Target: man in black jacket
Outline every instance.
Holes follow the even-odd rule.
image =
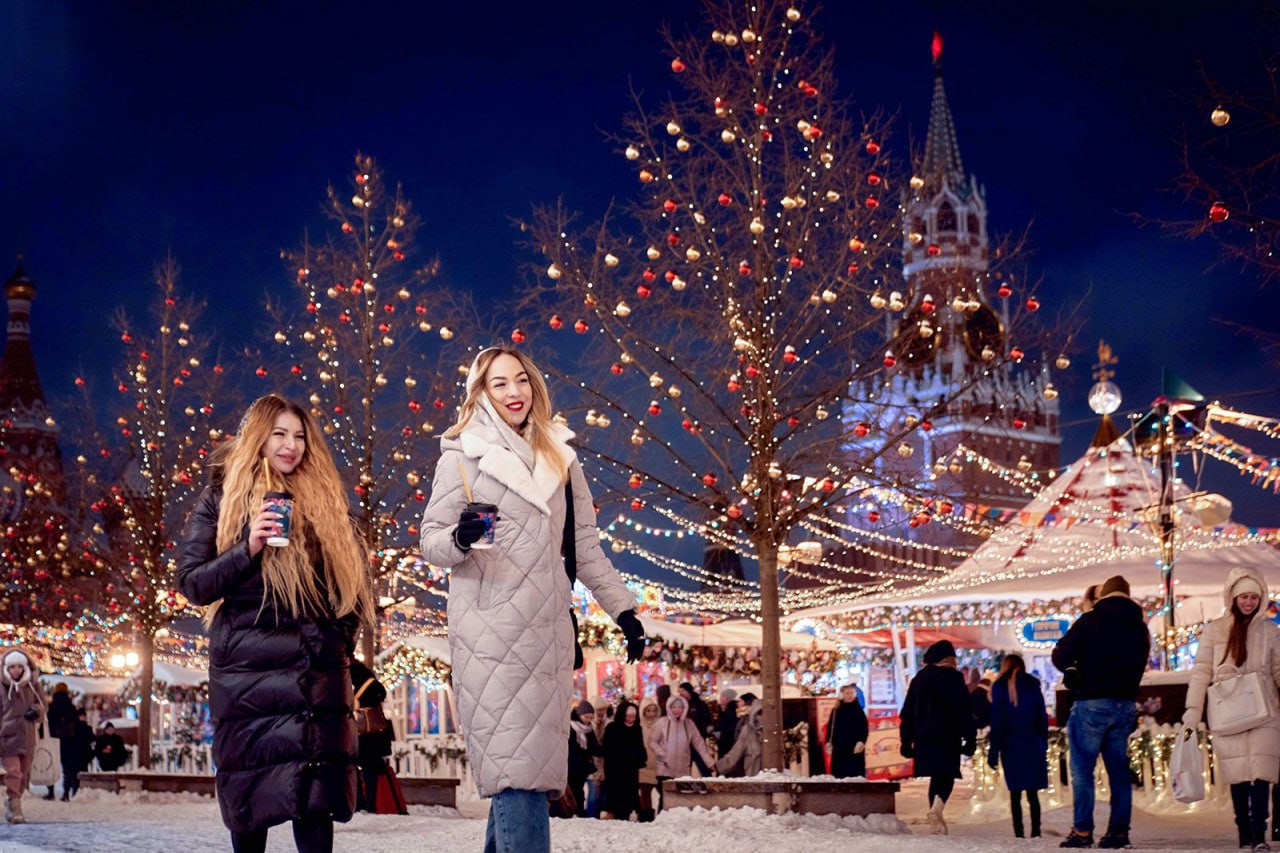
[[[1068,722],[1074,817],[1072,833],[1061,843],[1062,847],[1093,847],[1094,768],[1101,753],[1112,791],[1108,827],[1098,846],[1104,848],[1129,847],[1129,829],[1132,807],[1132,788],[1127,751],[1128,738],[1134,727],[1140,682],[1148,662],[1151,640],[1141,607],[1129,597],[1130,586],[1122,576],[1110,577],[1099,590],[1099,598],[1093,609],[1081,615],[1053,650],[1052,662],[1062,672],[1074,666],[1079,674]]]
[[[729,688],[725,688],[720,691],[719,698],[720,711],[715,724],[715,737],[717,745],[717,755],[721,757],[726,756],[733,748],[736,738],[737,717],[736,710],[738,696],[735,690]],[[723,775],[739,775],[741,774],[727,773]]]

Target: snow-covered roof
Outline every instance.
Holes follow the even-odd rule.
[[[117,677],[95,676],[80,676],[62,675],[54,673],[40,674],[40,681],[49,692],[59,683],[65,683],[73,694],[88,696],[115,696],[123,689],[126,679]]]
[[[762,627],[753,621],[742,619],[732,619],[709,625],[682,624],[641,616],[640,620],[648,637],[659,636],[667,640],[685,645],[759,647],[762,643]],[[815,638],[812,634],[795,632],[783,629],[781,635],[782,649],[810,649],[815,646],[820,650],[836,650],[840,647],[832,641]]]

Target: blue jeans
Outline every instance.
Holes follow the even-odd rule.
[[[1094,826],[1093,813],[1095,800],[1094,771],[1099,754],[1101,754],[1111,788],[1110,814],[1107,834],[1128,834],[1132,809],[1132,785],[1129,767],[1127,742],[1136,720],[1135,701],[1118,699],[1085,699],[1072,703],[1068,723],[1074,828],[1081,833],[1092,833]]]
[[[514,789],[504,789],[491,798],[485,841],[484,853],[550,853],[550,821],[548,799],[546,792]]]

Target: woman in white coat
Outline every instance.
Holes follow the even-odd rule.
[[[1229,573],[1224,587],[1224,600],[1229,612],[1204,626],[1188,689],[1184,725],[1194,728],[1202,719],[1208,685],[1240,673],[1260,672],[1273,713],[1271,719],[1259,726],[1236,734],[1214,734],[1214,750],[1218,779],[1229,783],[1241,847],[1262,853],[1271,849],[1265,840],[1270,785],[1276,783],[1280,766],[1280,720],[1274,710],[1280,707],[1280,629],[1266,617],[1267,585],[1261,575],[1252,569],[1236,568]]]
[[[575,642],[569,607],[572,569],[627,635],[629,659],[637,659],[643,650],[643,631],[634,612],[635,600],[600,547],[591,495],[576,455],[567,443],[573,433],[552,421],[552,406],[541,373],[526,355],[507,348],[483,350],[472,364],[458,422],[444,434],[430,498],[421,527],[421,552],[428,563],[451,569],[448,609],[449,643],[460,719],[479,795],[491,799],[485,851],[550,851],[548,793],[562,793],[567,783],[568,738]],[[485,532],[485,522],[466,508],[469,502],[490,503],[499,508],[492,548],[472,548]],[[566,483],[571,486],[573,529],[569,531]]]
[[[658,720],[649,736],[648,745],[657,758],[657,777],[659,785],[665,780],[689,775],[694,751],[698,753],[709,768],[714,763],[704,739],[697,726],[688,715],[688,702],[681,696],[673,696],[667,703],[667,715]],[[660,805],[662,800],[660,787]]]

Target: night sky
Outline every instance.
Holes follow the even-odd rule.
[[[102,320],[119,304],[142,313],[154,264],[171,251],[183,268],[185,289],[210,299],[208,323],[232,346],[251,342],[241,318],[261,310],[265,293],[285,293],[292,285],[278,252],[299,242],[304,227],[319,228],[326,184],[346,187],[354,152],[373,153],[426,219],[419,245],[441,255],[445,281],[475,290],[498,311],[533,259],[520,246],[510,220],[562,195],[569,207],[593,214],[636,188],[632,171],[600,136],[621,126],[633,84],[654,107],[673,81],[658,33],[661,22],[706,30],[693,0],[575,3],[83,3],[13,0],[0,5],[0,188],[0,274],[7,275],[19,251],[39,289],[33,317],[34,345],[47,395],[65,397],[78,370],[93,372],[119,347]],[[1160,366],[1167,365],[1206,394],[1251,411],[1280,416],[1280,382],[1255,343],[1225,324],[1242,321],[1276,331],[1277,296],[1237,269],[1212,269],[1214,248],[1138,227],[1126,214],[1182,219],[1199,214],[1170,193],[1185,132],[1202,133],[1208,118],[1198,63],[1228,82],[1260,71],[1259,24],[1249,4],[953,2],[865,3],[842,0],[817,12],[817,22],[839,54],[841,92],[863,109],[897,112],[897,150],[925,134],[932,81],[928,47],[934,28],[945,34],[944,76],[965,165],[986,187],[991,230],[1010,233],[1031,225],[1031,270],[1044,278],[1041,296],[1048,310],[1085,300],[1072,368],[1056,377],[1064,405],[1064,464],[1083,451],[1095,423],[1083,402],[1098,337],[1114,344],[1126,408],[1145,408],[1158,392]],[[1220,469],[1209,485],[1234,499],[1238,521],[1280,524],[1280,500]]]

